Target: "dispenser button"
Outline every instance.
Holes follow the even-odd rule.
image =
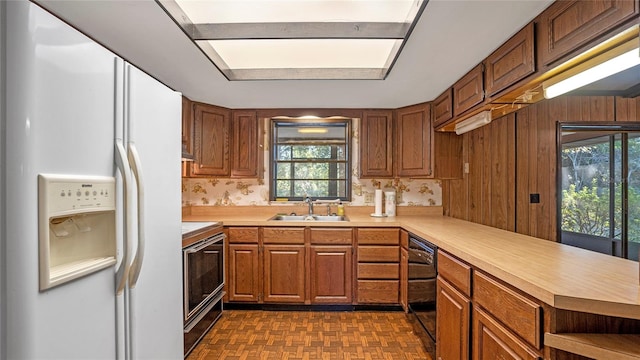
[[[82,195],[81,191],[78,190],[76,194],[76,196],[80,197]]]
[[[65,197],[65,195],[66,195],[64,191],[61,191],[60,195],[61,197]]]
[[[90,194],[91,193],[87,190],[86,192],[85,190],[85,196],[89,196]]]
[[[93,192],[93,196],[96,196],[97,195],[97,191],[94,190]]]

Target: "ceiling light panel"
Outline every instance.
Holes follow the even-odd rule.
[[[426,6],[427,0],[295,0],[289,1],[255,0],[156,0],[192,40],[229,80],[350,79],[384,79],[393,65],[418,18]]]
[[[411,22],[418,12],[421,2],[413,0],[295,0],[285,1],[263,0],[177,0],[175,1],[194,24],[215,23],[254,23],[277,22]]]

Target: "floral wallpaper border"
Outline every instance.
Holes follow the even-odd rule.
[[[442,200],[441,181],[433,179],[413,179],[405,178],[383,179],[358,179],[359,165],[358,160],[359,140],[359,119],[354,119],[352,125],[353,146],[352,173],[352,201],[346,205],[361,206],[374,205],[374,191],[379,188],[385,191],[394,190],[396,194],[396,206],[441,206]],[[249,206],[277,204],[282,205],[287,202],[269,202],[269,184],[261,179],[198,178],[182,178],[182,205],[229,206]],[[265,150],[264,179],[269,179],[269,145],[268,132],[265,132]],[[263,128],[269,129],[268,125]]]

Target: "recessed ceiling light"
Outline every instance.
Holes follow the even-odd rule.
[[[201,50],[229,80],[349,79],[385,79],[429,0],[208,0],[156,0]]]

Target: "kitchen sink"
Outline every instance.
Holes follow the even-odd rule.
[[[332,215],[275,215],[268,220],[271,221],[349,221],[346,216]]]

